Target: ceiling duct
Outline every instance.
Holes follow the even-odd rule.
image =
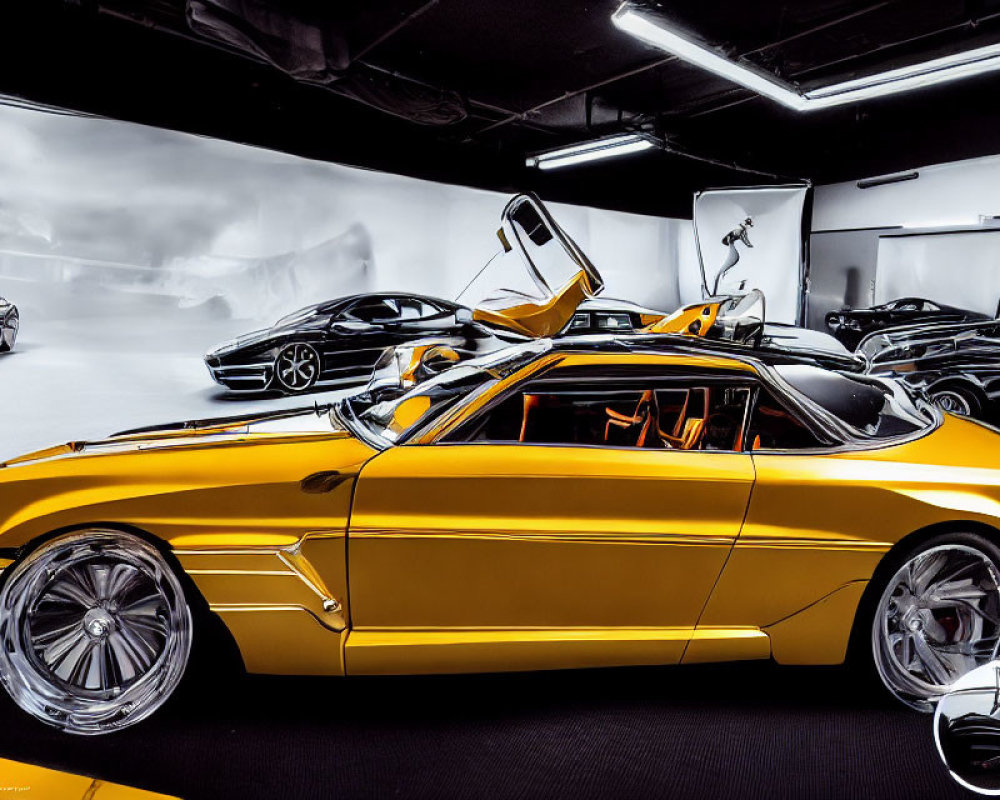
[[[352,61],[351,44],[344,34],[345,24],[328,11],[321,14],[304,10],[296,11],[256,0],[186,0],[187,27],[198,36],[257,60],[269,64],[297,81],[322,86],[336,93],[384,112],[424,125],[446,125],[464,120],[467,115],[465,104],[457,93],[433,88],[397,75],[376,72],[360,62]]]

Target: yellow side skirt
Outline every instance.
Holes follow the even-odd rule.
[[[345,665],[347,674],[426,674],[516,671],[614,666],[676,664],[680,662],[689,643],[696,648],[689,661],[757,659],[771,656],[768,635],[756,628],[561,628],[557,629],[386,630],[365,629],[350,631],[345,644]]]

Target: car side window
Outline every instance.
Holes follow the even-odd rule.
[[[399,302],[399,307],[400,311],[399,318],[402,320],[409,320],[422,319],[442,313],[442,310],[427,302],[416,298],[401,298]]]
[[[768,389],[760,387],[757,393],[746,436],[746,445],[749,450],[770,449],[798,449],[820,447],[824,445],[809,428],[778,402]]]
[[[532,382],[513,392],[460,427],[443,441],[573,445],[659,449],[739,452],[743,449],[744,433],[752,385],[745,380],[687,379],[665,379],[659,376],[626,380],[560,381],[557,372],[553,377]]]
[[[396,298],[379,297],[360,300],[346,311],[346,316],[364,322],[374,322],[398,319],[400,315],[400,307],[399,302]]]

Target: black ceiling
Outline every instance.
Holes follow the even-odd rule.
[[[634,40],[610,24],[618,0],[296,0],[12,0],[5,4],[0,33],[0,92],[37,102],[281,149],[303,155],[434,179],[504,190],[535,189],[548,198],[654,214],[687,215],[692,191],[706,186],[774,180],[720,164],[825,183],[1000,151],[1000,73],[826,111],[797,114]],[[885,0],[878,2],[847,0],[705,0],[699,3],[649,3],[684,29],[803,86],[815,85],[1000,40],[1000,0]],[[638,126],[653,126],[695,159],[660,152],[546,173],[524,168],[524,153]],[[208,37],[188,20],[197,8],[242,13],[273,28],[263,40],[270,62]],[[313,68],[319,52],[324,74],[289,76],[304,64]]]

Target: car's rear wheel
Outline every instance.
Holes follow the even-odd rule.
[[[931,400],[942,410],[950,413],[968,416],[974,416],[980,413],[982,409],[982,403],[975,391],[962,387],[948,386],[931,391]]]
[[[955,680],[970,670],[994,659],[1000,639],[1000,549],[980,534],[962,533],[937,537],[889,564],[879,595],[873,596],[874,606],[870,627],[870,653],[876,671],[887,689],[905,704],[922,711],[929,711]]]
[[[44,543],[11,569],[0,589],[0,678],[17,705],[40,720],[74,734],[100,734],[127,727],[149,716],[168,699],[183,677],[190,653],[192,637],[192,617],[181,583],[156,547],[138,537],[114,530],[87,530],[63,536]]]
[[[294,393],[305,391],[312,387],[318,379],[320,370],[320,361],[319,354],[311,345],[303,343],[292,343],[282,348],[275,361],[274,374],[278,387],[287,392]]]

